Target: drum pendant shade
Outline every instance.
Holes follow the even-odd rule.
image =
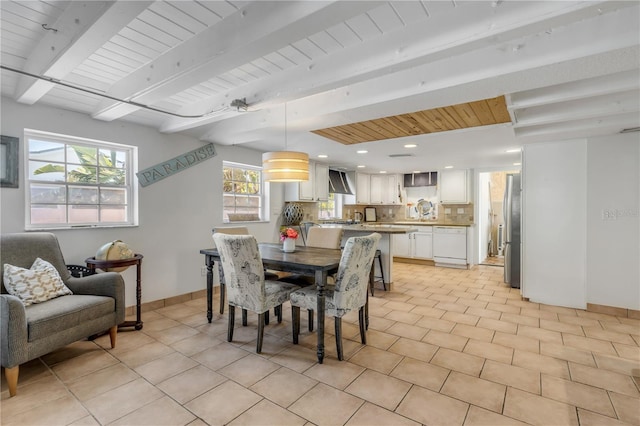
[[[262,155],[263,167],[263,180],[271,182],[288,182],[307,181],[309,178],[309,159],[308,154],[302,152],[288,151],[277,151],[275,152],[267,152]]]

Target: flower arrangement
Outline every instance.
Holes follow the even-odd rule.
[[[295,229],[291,228],[282,228],[280,232],[280,241],[284,241],[288,238],[296,239],[298,237],[298,233]]]

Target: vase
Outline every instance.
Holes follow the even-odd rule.
[[[294,252],[295,250],[295,241],[297,241],[293,238],[285,238],[283,242],[283,251],[286,252]]]

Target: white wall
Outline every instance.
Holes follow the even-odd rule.
[[[588,303],[640,310],[640,139],[638,133],[556,143],[527,144],[524,149],[523,188],[523,295],[534,301],[556,305],[585,308]],[[603,219],[605,213],[614,211],[623,212],[616,220]]]
[[[204,258],[198,250],[212,246],[211,228],[222,225],[222,161],[226,160],[261,166],[261,152],[242,148],[216,145],[216,157],[139,190],[139,226],[126,228],[67,230],[56,231],[67,263],[84,265],[84,258],[93,256],[102,244],[117,239],[127,242],[135,251],[144,255],[142,266],[142,302],[158,300],[207,288],[205,278],[201,274]],[[2,97],[1,134],[20,137],[20,184],[18,189],[4,188],[0,189],[0,229],[2,233],[23,232],[25,215],[24,200],[25,193],[23,128],[27,128],[138,146],[139,170],[141,170],[206,144],[196,139],[181,135],[162,134],[151,128],[123,122],[106,122],[94,120],[83,114],[42,106],[27,106]],[[273,184],[271,190],[272,222],[249,224],[250,230],[259,241],[277,241],[277,223],[283,202],[282,184]],[[135,305],[135,268],[130,268],[122,274],[126,281],[126,305]]]
[[[587,184],[587,303],[636,309],[640,307],[640,148],[640,133],[612,136],[588,140]]]

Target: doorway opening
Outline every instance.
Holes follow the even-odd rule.
[[[504,194],[506,187],[506,175],[509,173],[518,173],[517,169],[508,171],[502,171],[482,172],[478,174],[478,222],[479,232],[478,263],[481,265],[504,267],[504,255],[503,251],[504,247],[504,213],[503,208],[504,198]]]

